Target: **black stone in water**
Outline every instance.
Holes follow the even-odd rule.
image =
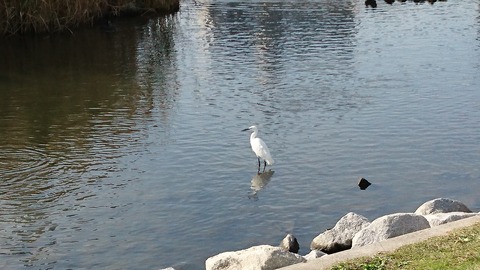
[[[360,178],[358,185],[359,186],[361,190],[365,190],[369,186],[372,184],[364,178]]]
[[[373,8],[376,8],[377,6],[376,0],[366,0],[365,3],[365,4],[367,7],[370,6]]]

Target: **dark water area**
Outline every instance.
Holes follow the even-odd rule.
[[[378,2],[377,8],[365,7],[364,1],[252,1],[183,1],[180,12],[172,16],[114,21],[115,29],[80,29],[72,34],[2,39],[0,43],[0,251],[0,269],[157,269],[179,264],[185,269],[203,269],[205,259],[221,252],[241,249],[260,244],[276,245],[289,232],[299,239],[301,255],[308,253],[310,241],[348,212],[353,211],[372,220],[384,214],[413,211],[425,201],[439,197],[461,200],[474,211],[479,211],[480,169],[480,2],[392,3]],[[257,176],[257,161],[250,148],[248,133],[239,131],[253,124],[259,125],[259,136],[267,142],[275,162],[269,175]],[[373,184],[365,190],[359,190],[357,183],[359,176],[367,179]]]

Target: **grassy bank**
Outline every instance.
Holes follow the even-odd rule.
[[[179,10],[179,0],[0,0],[0,35],[12,35],[30,32],[36,33],[67,31],[80,25],[91,24],[102,17],[109,16],[116,16],[127,13],[132,14],[141,14],[147,12],[172,13]]]
[[[435,237],[419,243],[405,246],[391,253],[380,254],[376,256],[357,259],[341,263],[331,268],[333,270],[375,270],[414,269],[418,270],[427,269],[480,269],[480,223],[469,227],[454,231],[445,236]]]

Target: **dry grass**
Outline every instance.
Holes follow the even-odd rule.
[[[480,269],[480,223],[476,225],[455,231],[445,236],[435,237],[419,243],[403,247],[391,253],[380,254],[374,257],[362,258],[342,263],[332,267],[332,270],[382,270],[405,269],[473,269]]]
[[[69,30],[70,28],[85,24],[92,23],[97,19],[107,15],[117,15],[123,12],[144,12],[149,10],[167,13],[177,11],[179,7],[179,0],[75,0],[0,0],[0,35],[11,35],[20,33],[33,32],[37,33],[44,32],[55,32]]]

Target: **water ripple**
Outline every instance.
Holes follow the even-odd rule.
[[[42,173],[51,161],[45,153],[41,149],[35,148],[17,148],[5,146],[0,146],[0,151],[3,153],[0,157],[0,174],[9,177],[5,177],[4,180],[19,181],[23,179],[29,175],[34,175]],[[0,185],[6,183],[4,182],[0,183]]]

